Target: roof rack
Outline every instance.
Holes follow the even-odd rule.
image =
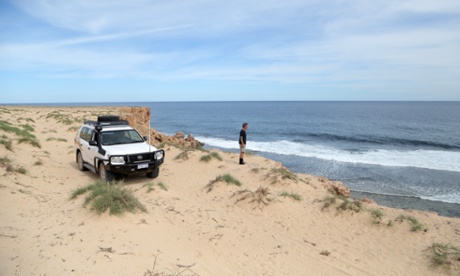
[[[129,125],[127,120],[119,120],[119,116],[107,115],[103,115],[105,116],[98,116],[98,117],[97,121],[91,120],[85,120],[85,124],[87,124],[97,126],[103,126],[122,125]]]

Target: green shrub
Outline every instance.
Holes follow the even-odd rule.
[[[213,157],[209,154],[207,155],[205,155],[200,158],[200,162],[209,162],[212,158]]]
[[[293,200],[300,201],[302,200],[302,197],[300,195],[293,193],[286,192],[282,192],[280,195],[280,196],[292,198]]]
[[[16,173],[17,172],[21,174],[27,174],[27,170],[23,167],[20,167],[16,169]]]
[[[57,138],[51,137],[46,139],[48,140],[46,141],[56,141],[63,142],[67,142],[67,139],[63,138]]]
[[[407,215],[402,215],[402,214],[395,219],[395,220],[401,222],[405,221],[406,219],[411,225],[411,231],[415,232],[420,231],[425,231],[425,233],[428,229],[423,226],[415,217]]]
[[[428,251],[428,256],[433,267],[440,267],[446,270],[449,270],[454,262],[460,262],[460,248],[449,244],[438,243],[434,243],[425,250]]]
[[[34,132],[34,128],[28,124],[24,124],[26,125],[21,125],[25,131],[32,132]]]
[[[272,172],[281,174],[281,178],[284,179],[289,179],[297,182],[298,178],[297,175],[288,170],[287,168],[283,167],[284,168],[273,169]]]
[[[233,184],[237,186],[241,186],[242,185],[240,181],[239,181],[229,174],[224,174],[226,175],[220,176],[217,178],[221,180],[219,181],[223,181],[227,183],[228,184]]]
[[[108,209],[110,215],[120,215],[127,211],[130,212],[135,212],[139,210],[146,213],[146,209],[134,196],[130,190],[123,188],[120,182],[111,184],[101,180],[98,181],[85,187],[78,189],[72,193],[71,198],[72,200],[83,194],[89,192],[84,202],[84,207],[90,205],[92,210],[99,214],[105,213]]]
[[[156,185],[158,185],[158,187],[161,187],[159,188],[165,191],[169,190],[168,189],[166,185],[164,183],[160,182]]]
[[[382,221],[383,216],[383,212],[379,209],[372,209],[370,212],[373,219],[373,223],[376,224],[380,224]]]
[[[19,139],[18,140],[18,144],[24,143],[28,143],[35,147],[40,148],[41,148],[41,145],[38,140],[34,137],[24,137]]]
[[[23,125],[23,129],[17,127],[12,125],[8,122],[1,120],[0,121],[0,130],[4,130],[3,131],[12,133],[19,137],[18,142],[19,143],[27,142],[28,143],[35,147],[41,148],[41,146],[37,139],[30,131],[34,131],[32,127],[28,125]]]
[[[155,184],[152,182],[150,182],[142,186],[147,187],[147,193],[148,193],[155,190],[155,188]],[[156,186],[157,186],[161,189],[165,191],[167,191],[168,190],[166,185],[164,183],[160,182],[159,182]]]
[[[354,212],[359,212],[363,210],[363,206],[361,201],[357,200],[352,200],[352,201],[347,198],[344,198],[342,203],[337,207],[337,210],[350,210]]]
[[[2,135],[0,138],[0,144],[4,145],[7,150],[12,151],[13,151],[12,144],[11,138],[10,140],[6,135]]]
[[[322,201],[323,203],[322,211],[323,210],[327,208],[336,203],[337,198],[334,196],[327,196],[325,197],[324,197]]]
[[[220,157],[219,153],[215,152],[212,152],[208,154],[201,157],[200,160],[202,162],[208,162],[213,158],[217,159],[217,160],[221,161],[223,160],[221,156]]]
[[[65,115],[58,112],[60,111],[53,111],[46,116],[46,118],[52,118],[59,122],[60,123],[67,125],[71,125],[73,123],[79,121],[77,120],[72,118],[68,115]]]
[[[189,158],[189,153],[192,151],[190,150],[184,150],[175,157],[174,156],[174,160],[188,160]]]
[[[77,132],[78,131],[80,127],[78,126],[75,126],[71,127],[67,130],[73,132]]]
[[[228,184],[232,184],[237,186],[241,186],[242,185],[240,181],[239,181],[229,174],[224,174],[226,175],[220,175],[215,178],[216,179],[209,181],[211,182],[206,185],[207,192],[209,192],[213,189],[215,184],[219,182],[224,182]]]

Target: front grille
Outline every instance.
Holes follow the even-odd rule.
[[[154,159],[154,153],[150,152],[146,152],[148,153],[143,153],[128,155],[127,158],[127,163],[132,163],[130,164],[137,163],[143,163],[148,162]]]

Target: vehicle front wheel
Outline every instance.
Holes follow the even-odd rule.
[[[78,167],[80,171],[84,171],[87,170],[85,166],[84,167],[84,162],[82,157],[82,153],[80,152],[78,152],[77,155],[77,161]]]
[[[112,181],[116,178],[115,177],[114,173],[111,172],[106,170],[104,165],[102,161],[99,165],[99,174],[102,180],[107,181]]]
[[[159,171],[159,167],[156,168],[156,169],[146,174],[148,178],[154,178],[158,177],[160,169]]]

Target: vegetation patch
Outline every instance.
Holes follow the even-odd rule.
[[[75,199],[79,196],[88,192],[89,193],[86,197],[83,205],[85,208],[90,204],[91,210],[99,214],[105,213],[107,211],[112,215],[121,215],[127,211],[133,213],[139,210],[143,212],[147,212],[146,208],[138,200],[131,191],[122,186],[121,182],[117,182],[111,183],[99,180],[94,183],[78,189],[73,192],[70,199]]]
[[[34,132],[35,128],[34,130],[34,127],[33,127],[28,124],[23,124],[25,125],[21,125],[24,130],[30,132]]]
[[[6,156],[2,158],[0,158],[0,167],[3,167],[8,172],[24,174],[27,174],[27,170],[23,167],[19,167],[14,165],[12,160]]]
[[[48,118],[52,118],[54,119],[58,122],[66,125],[70,125],[74,123],[75,122],[79,122],[79,120],[77,119],[72,118],[68,115],[61,114],[59,111],[53,111],[46,116],[47,120]]]
[[[323,205],[322,210],[326,209],[333,205],[337,204],[337,200],[341,200],[341,202],[336,208],[337,211],[344,211],[349,210],[356,213],[360,212],[364,210],[364,207],[361,201],[355,199],[351,200],[348,198],[341,196],[329,196],[331,195],[324,197],[322,201]]]
[[[350,210],[357,213],[363,210],[364,209],[363,206],[362,202],[358,200],[351,200],[347,198],[344,198],[342,202],[337,208],[338,211],[343,211]]]
[[[34,130],[31,126],[27,125],[23,125],[22,128],[21,128],[14,126],[8,122],[1,120],[0,121],[0,130],[2,130],[6,132],[12,133],[19,137],[18,139],[18,143],[24,143],[22,142],[30,143],[32,146],[36,147],[41,148],[41,146],[36,137],[30,132]]]
[[[374,209],[370,210],[370,212],[371,215],[373,220],[373,224],[381,224],[383,219],[383,212],[379,209]]]
[[[6,156],[1,158],[0,159],[0,166],[6,168],[7,171],[11,171],[7,168],[9,167],[12,167],[12,163],[11,159],[10,159]]]
[[[241,201],[249,201],[249,203],[256,203],[258,208],[260,209],[264,206],[269,204],[272,200],[270,197],[270,193],[268,188],[266,187],[260,187],[255,191],[251,191],[247,189],[235,192],[231,197],[237,197],[237,199],[235,203],[237,203]]]
[[[54,141],[63,142],[67,142],[67,139],[63,138],[59,138],[51,137],[46,139],[48,140],[46,141]]]
[[[412,216],[406,215],[401,214],[394,220],[400,222],[407,221],[410,223],[411,227],[411,231],[415,232],[419,231],[423,231],[425,232],[429,230],[421,224],[416,218]]]
[[[16,171],[18,173],[23,174],[27,174],[27,169],[25,169],[25,168],[21,166],[21,167],[16,168],[15,172]]]
[[[450,244],[438,243],[434,243],[425,250],[426,251],[432,267],[439,268],[446,270],[450,270],[455,265],[456,270],[460,270],[460,248]]]
[[[207,192],[210,192],[218,182],[224,182],[228,185],[232,184],[233,185],[240,186],[242,185],[240,181],[239,181],[229,174],[224,174],[226,175],[220,175],[213,180],[210,181],[205,187],[207,190]]]
[[[184,161],[189,159],[190,157],[189,155],[192,150],[184,150],[175,157],[174,156],[174,160],[182,160]]]
[[[293,200],[300,201],[302,200],[302,197],[300,195],[293,193],[285,192],[285,191],[281,193],[280,196],[292,198]]]
[[[23,118],[21,117],[17,119],[19,122],[25,120],[26,122],[30,122],[35,123],[35,121],[31,118]]]
[[[292,180],[296,182],[297,182],[298,178],[296,174],[292,173],[291,171],[284,167],[276,169],[272,169],[272,172],[281,175],[281,179],[287,179]]]
[[[210,160],[214,158],[220,161],[222,161],[223,160],[219,153],[215,152],[212,152],[208,154],[201,157],[200,160],[202,162],[207,162],[212,161]]]
[[[74,127],[69,127],[68,131],[73,132],[77,132],[78,131],[80,127],[78,126],[72,126]]]
[[[325,196],[322,201],[323,203],[322,211],[323,210],[329,208],[330,206],[335,204],[337,199],[337,197],[333,196]]]
[[[1,136],[0,137],[0,144],[4,145],[7,150],[12,151],[13,151],[12,142],[13,141],[6,136],[7,135],[3,135]]]
[[[160,182],[156,184],[152,182],[150,182],[144,185],[143,186],[143,187],[147,187],[147,193],[151,193],[150,192],[155,190],[155,186],[156,186],[165,191],[169,190],[168,189],[166,185],[164,183]]]

